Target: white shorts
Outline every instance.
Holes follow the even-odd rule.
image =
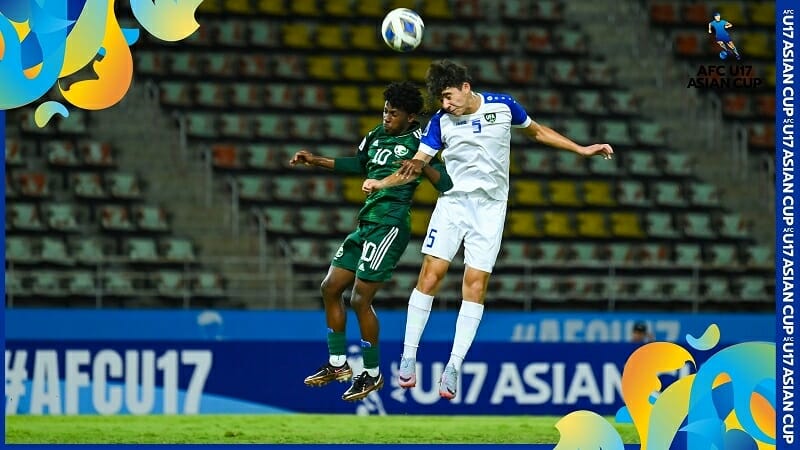
[[[451,262],[464,241],[464,261],[467,266],[486,272],[491,273],[500,249],[506,216],[507,202],[498,200],[479,194],[456,194],[440,196],[433,211],[422,246],[422,253],[437,257]]]

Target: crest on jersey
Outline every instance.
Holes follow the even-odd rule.
[[[490,123],[494,123],[496,119],[496,114],[494,113],[488,113],[483,115],[486,121]]]
[[[399,144],[394,147],[394,152],[397,157],[402,157],[406,156],[409,152],[409,150],[404,146],[400,144]]]

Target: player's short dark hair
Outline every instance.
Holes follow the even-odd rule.
[[[427,70],[426,79],[427,90],[433,99],[440,99],[443,91],[448,88],[453,87],[460,89],[464,82],[471,83],[472,80],[467,67],[450,60],[446,59],[432,62]]]
[[[404,81],[400,82],[394,82],[388,85],[384,92],[384,100],[394,107],[407,113],[417,115],[421,113],[424,105],[424,99],[421,92],[415,84],[409,81]]]
[[[646,332],[647,330],[647,325],[643,322],[636,322],[633,327],[634,332],[635,331],[642,332]]]

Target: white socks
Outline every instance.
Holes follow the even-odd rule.
[[[340,367],[344,365],[347,360],[347,356],[345,355],[330,355],[329,358],[329,364],[335,367]]]
[[[448,365],[453,364],[456,370],[460,372],[463,361],[473,341],[480,323],[484,309],[484,305],[464,300],[463,299],[456,324],[456,328],[451,355]]]
[[[406,328],[405,333],[403,358],[416,359],[416,354],[419,343],[429,317],[434,297],[423,293],[419,291],[415,288],[412,292],[409,301],[408,307]]]

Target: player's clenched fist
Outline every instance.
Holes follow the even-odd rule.
[[[306,150],[300,150],[294,155],[290,161],[290,164],[294,166],[298,164],[311,165],[312,161],[313,161],[314,155],[310,152]]]
[[[362,185],[362,191],[368,195],[377,190],[381,189],[381,181],[374,179],[366,179]]]

